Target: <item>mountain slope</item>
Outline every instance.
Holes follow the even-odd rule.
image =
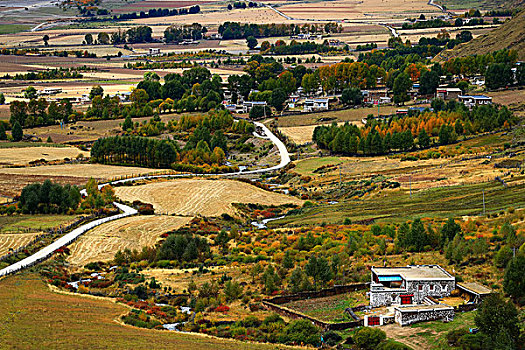
[[[519,60],[525,60],[525,10],[520,12],[517,16],[499,27],[484,35],[478,37],[467,43],[459,45],[455,48],[451,50],[445,50],[436,57],[436,61],[443,61],[455,57],[461,57],[478,54],[482,54],[506,48],[516,50],[518,53]]]

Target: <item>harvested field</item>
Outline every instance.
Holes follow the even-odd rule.
[[[35,182],[39,182],[41,183],[47,179],[62,184],[62,185],[66,184],[82,186],[89,180],[89,177],[61,176],[28,175],[23,175],[23,170],[36,169],[41,167],[35,167],[31,168],[15,168],[5,169],[0,168],[0,170],[20,170],[21,174],[14,175],[7,173],[0,173],[0,196],[10,197],[11,198],[20,194],[21,190],[27,185]]]
[[[0,331],[3,347],[10,349],[18,348],[25,349],[71,349],[71,343],[81,348],[100,349],[168,349],[189,350],[212,349],[275,349],[277,345],[269,345],[234,341],[227,339],[218,339],[200,335],[146,329],[126,326],[117,321],[121,315],[129,311],[128,307],[108,299],[54,292],[50,290],[36,274],[23,273],[0,280]]]
[[[288,203],[301,204],[302,201],[293,197],[266,191],[246,183],[232,180],[210,180],[188,179],[179,179],[170,181],[152,183],[139,186],[119,187],[115,188],[116,195],[122,200],[131,201],[138,199],[146,203],[151,203],[154,207],[156,212],[180,215],[192,215],[217,216],[224,213],[235,214],[235,210],[231,203],[256,203],[270,205],[279,205]]]
[[[112,260],[117,250],[123,250],[127,248],[140,251],[142,247],[154,245],[162,233],[176,229],[188,223],[192,219],[188,217],[162,216],[134,216],[110,222],[102,225],[86,233],[70,247],[71,251],[68,261],[72,264],[78,266],[82,266],[90,262]]]
[[[101,180],[108,180],[120,176],[125,176],[156,173],[162,170],[136,167],[116,166],[97,164],[63,164],[61,165],[54,165],[20,168],[0,168],[0,174],[19,175],[61,176],[88,178],[92,177]]]
[[[188,7],[196,5],[202,6],[204,4],[213,3],[213,0],[209,1],[194,1],[196,0],[188,1],[178,1],[147,0],[143,1],[128,3],[113,12],[122,13],[146,11],[152,8],[163,8],[161,9],[170,8],[179,8]]]
[[[38,214],[34,215],[22,215],[0,216],[0,233],[27,233],[31,232],[33,233],[42,231],[47,229],[69,224],[77,219],[77,215],[64,215],[42,214]]]
[[[75,158],[80,155],[84,156],[88,156],[88,153],[82,151],[75,147],[49,147],[44,146],[40,147],[10,148],[2,148],[0,154],[0,166],[11,165],[25,165],[32,161],[44,159],[47,161],[62,160],[65,158]]]
[[[312,141],[313,131],[317,125],[304,125],[306,126],[286,127],[279,128],[279,130],[297,144],[304,144]],[[364,124],[360,121],[354,121],[350,124],[354,124],[360,127]],[[341,122],[337,124],[342,124]]]
[[[27,244],[33,240],[39,233],[20,233],[18,234],[0,234],[0,257],[5,255],[9,253],[11,248],[14,250],[23,246]]]

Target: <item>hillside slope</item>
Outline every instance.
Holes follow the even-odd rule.
[[[478,37],[467,43],[458,46],[451,50],[445,50],[436,57],[436,61],[443,61],[455,57],[461,57],[478,54],[484,54],[490,52],[507,48],[518,51],[519,60],[525,60],[525,11],[521,11],[516,17],[497,28],[486,34]]]

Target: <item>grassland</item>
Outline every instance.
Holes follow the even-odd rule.
[[[171,181],[157,182],[139,186],[117,187],[114,192],[121,199],[128,201],[139,200],[153,205],[157,213],[165,213],[179,215],[192,215],[217,216],[224,213],[235,214],[235,209],[231,203],[256,203],[270,205],[279,205],[288,203],[301,204],[302,201],[290,196],[266,191],[246,183],[230,180],[177,179]]]
[[[522,194],[525,189],[525,176],[516,176],[507,182],[510,187],[505,187],[499,182],[494,181],[486,183],[481,183],[453,186],[433,188],[413,192],[411,196],[409,189],[405,188],[393,190],[386,190],[370,197],[365,196],[360,199],[346,200],[333,204],[323,204],[310,208],[304,208],[301,214],[272,222],[275,225],[292,225],[330,223],[341,223],[345,218],[349,218],[353,221],[357,220],[374,219],[387,222],[427,217],[439,217],[479,215],[483,212],[483,192],[485,192],[486,212],[498,212],[505,209],[511,205],[516,208],[521,208],[525,206],[525,198]]]
[[[11,233],[26,232],[30,231],[35,232],[40,231],[59,226],[68,224],[76,219],[77,215],[18,215],[14,216],[0,216],[0,233]]]
[[[182,334],[173,332],[141,329],[117,323],[118,317],[128,311],[127,307],[105,299],[52,292],[35,273],[24,273],[0,280],[0,333],[2,337],[1,349],[71,349],[71,344],[88,349],[174,349],[187,350],[212,349],[275,349],[280,347],[274,345],[244,343],[190,334]]]
[[[110,222],[100,226],[86,233],[70,247],[71,253],[67,260],[72,264],[78,266],[83,266],[90,262],[112,260],[117,250],[132,249],[141,250],[142,247],[151,246],[159,239],[161,234],[178,228],[189,222],[192,218],[186,217],[160,216],[136,216]]]

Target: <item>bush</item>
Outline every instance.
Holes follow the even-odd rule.
[[[323,335],[324,342],[328,345],[330,346],[334,346],[338,344],[342,339],[342,338],[340,335],[333,331],[329,331]]]
[[[308,344],[316,346],[320,343],[320,330],[309,321],[304,319],[300,320],[296,320],[287,325],[280,336],[278,340],[282,343],[291,344],[302,344],[300,343]]]
[[[469,333],[469,332],[467,328],[458,328],[460,329],[455,329],[447,333],[447,340],[449,345],[452,346],[457,346],[458,344],[459,339],[463,336]]]
[[[377,349],[380,343],[386,339],[386,333],[383,331],[377,328],[364,327],[357,330],[353,338],[355,342],[361,349],[368,350],[373,350]]]

